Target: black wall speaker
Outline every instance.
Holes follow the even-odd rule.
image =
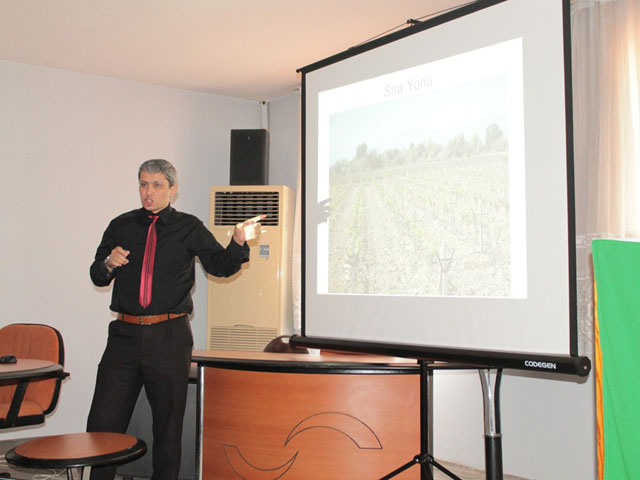
[[[268,185],[269,146],[269,134],[267,130],[263,129],[232,129],[230,141],[230,185]]]

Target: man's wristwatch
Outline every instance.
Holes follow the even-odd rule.
[[[113,275],[115,271],[115,267],[111,267],[108,263],[110,259],[110,255],[109,255],[105,258],[104,263],[104,265],[107,271],[107,273],[109,276]]]

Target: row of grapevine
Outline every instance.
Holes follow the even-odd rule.
[[[329,228],[329,291],[337,293],[420,295],[507,296],[510,292],[511,272],[508,158],[506,154],[481,154],[476,156],[416,167],[379,169],[375,171],[331,176]]]

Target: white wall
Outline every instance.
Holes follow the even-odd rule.
[[[2,433],[0,438],[33,436],[84,430],[94,385],[96,369],[106,341],[108,323],[112,317],[109,311],[110,288],[95,288],[89,278],[88,269],[107,223],[117,214],[139,207],[137,188],[137,168],[142,161],[151,158],[166,158],[174,163],[179,173],[179,195],[175,203],[177,209],[195,214],[208,225],[209,185],[229,183],[229,130],[233,128],[260,128],[260,108],[257,102],[236,99],[0,61],[0,157],[5,208],[0,244],[0,302],[3,310],[0,325],[16,322],[37,322],[51,324],[60,330],[65,341],[69,379],[64,383],[57,411],[47,419],[45,426]],[[196,348],[204,348],[206,324],[206,276],[198,269],[194,298],[195,312],[192,319]]]
[[[595,418],[593,374],[582,384],[572,377],[535,376],[515,371],[506,371],[503,376],[500,394],[502,432],[503,466],[505,473],[537,480],[591,480],[596,478],[595,447]],[[482,393],[478,372],[435,373],[434,392],[434,443],[435,457],[484,469],[484,436]]]
[[[269,102],[269,109],[270,153],[269,183],[273,185],[286,185],[295,190],[297,186],[297,177],[300,133],[299,128],[299,122],[300,94],[296,92]]]

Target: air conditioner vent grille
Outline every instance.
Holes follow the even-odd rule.
[[[262,351],[268,343],[279,335],[277,328],[244,326],[212,326],[209,331],[209,348],[216,350],[255,351]]]
[[[278,191],[274,191],[254,192],[250,191],[216,191],[214,201],[214,225],[219,226],[226,226],[233,225],[258,215],[266,214],[267,216],[261,223],[266,226],[275,226],[279,225],[280,196]]]

